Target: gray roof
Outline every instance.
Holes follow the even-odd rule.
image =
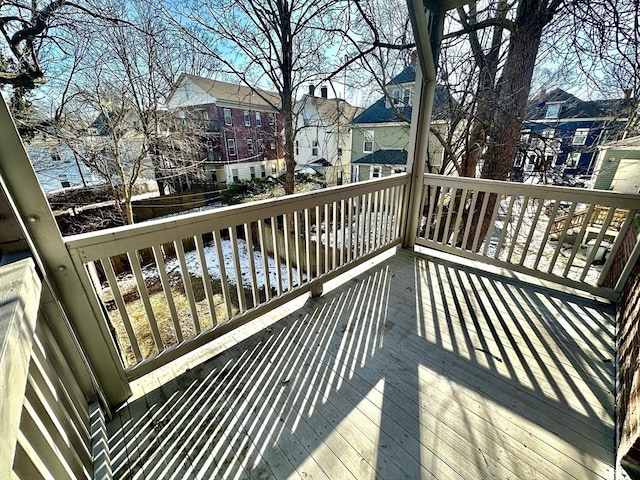
[[[407,151],[403,149],[382,149],[371,153],[351,162],[353,164],[369,164],[392,165],[407,165]]]

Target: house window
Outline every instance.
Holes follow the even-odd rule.
[[[238,169],[232,169],[232,178],[233,182],[237,182],[239,180],[239,176]]]
[[[554,138],[555,134],[555,129],[551,128],[546,128],[548,129],[543,130],[542,135],[543,138],[548,139]]]
[[[255,168],[256,167],[252,166],[250,168],[250,175],[251,179],[255,179],[256,177]]]
[[[224,121],[225,125],[232,125],[232,116],[231,111],[228,107],[223,110],[224,114]]]
[[[398,105],[400,102],[400,96],[401,92],[400,89],[394,89],[393,92],[393,103],[394,105]]]
[[[277,144],[276,140],[274,139],[270,139],[270,149],[272,150],[276,150]]]
[[[547,106],[545,114],[545,118],[559,118],[559,114],[562,104],[560,103],[548,103]]]
[[[258,153],[260,154],[264,154],[265,150],[264,143],[262,139],[258,139],[257,141]]]
[[[61,187],[64,188],[68,188],[72,185],[71,184],[66,174],[60,174],[59,177],[61,183]]]
[[[380,166],[373,166],[371,170],[371,178],[380,178],[382,173],[382,167]]]
[[[341,170],[340,169],[337,173],[337,177],[336,181],[337,185],[342,185],[343,183],[343,171]]]
[[[528,146],[530,142],[531,131],[530,129],[526,129],[521,132],[520,141],[523,145]]]
[[[405,106],[409,106],[410,105],[411,95],[411,89],[404,89],[403,96],[403,102]]]
[[[585,145],[586,143],[587,137],[589,133],[589,129],[587,128],[580,128],[578,129],[577,129],[574,135],[573,141],[573,145]]]
[[[546,155],[545,158],[545,166],[548,167],[555,164],[555,156],[553,155]]]
[[[233,156],[237,155],[236,154],[236,150],[235,139],[230,139],[232,138],[228,139],[227,138],[228,155]]]
[[[251,125],[250,118],[250,112],[245,110],[243,113],[244,120],[244,124],[245,126],[249,126]]]
[[[262,178],[266,178],[266,167],[265,165],[261,165],[261,176]]]
[[[581,154],[578,152],[575,152],[568,154],[567,159],[565,163],[566,168],[576,168],[578,164],[580,157]]]
[[[271,169],[271,171],[272,175],[276,175],[277,171],[277,167],[275,163],[273,163]]]
[[[513,166],[516,168],[520,168],[523,166],[524,160],[524,154],[520,152],[516,155]]]
[[[310,122],[309,116],[307,112],[305,111],[303,111],[303,117],[304,127],[309,126]]]
[[[364,132],[364,136],[363,151],[365,153],[369,153],[373,152],[374,140],[374,131],[370,130]]]
[[[209,118],[208,111],[205,109],[200,109],[199,112],[201,120],[207,121]]]
[[[299,155],[299,142],[297,139],[295,142],[295,154],[296,156]]]
[[[319,145],[317,140],[316,140],[312,142],[312,156],[318,156],[319,154]]]
[[[261,112],[256,112],[256,127],[260,127],[262,126],[261,117]]]
[[[275,123],[275,114],[273,113],[269,113],[268,116],[268,124],[270,125],[274,125]]]
[[[342,148],[338,148],[337,151],[337,156],[338,158],[342,158],[343,150]]]
[[[248,154],[254,154],[253,141],[251,138],[247,138],[246,141],[247,146],[247,150]]]

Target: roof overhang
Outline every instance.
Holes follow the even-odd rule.
[[[437,61],[442,33],[443,23],[442,19],[448,10],[454,9],[470,3],[475,3],[475,0],[407,0],[409,15],[412,25],[419,62],[425,80],[435,81],[436,77]]]

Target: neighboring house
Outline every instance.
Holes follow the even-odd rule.
[[[336,98],[329,99],[326,86],[321,87],[321,97],[315,96],[315,88],[310,85],[308,94],[304,95],[296,104],[296,129],[297,133],[294,148],[294,156],[298,171],[308,171],[316,173],[324,177],[327,185],[340,185],[349,181],[349,173],[351,154],[351,128],[350,123],[356,115],[363,110],[353,106],[344,100]]]
[[[415,80],[415,65],[409,65],[386,85],[384,95],[352,120],[351,145],[351,176],[353,181],[360,181],[385,176],[393,173],[406,171],[407,154]],[[444,134],[448,126],[448,94],[443,87],[437,85],[432,116],[432,128],[438,128]],[[431,133],[429,140],[427,163],[428,167],[426,171],[437,172],[442,165],[443,148],[435,136]]]
[[[76,159],[72,151],[67,147],[61,146],[51,142],[36,140],[27,145],[26,150],[43,191],[46,193],[63,189],[95,184],[103,182],[98,176],[94,175],[86,165]]]
[[[593,183],[593,188],[604,190],[613,190],[621,192],[634,193],[640,193],[640,136],[635,136],[600,146],[597,160],[594,172],[595,179]]]
[[[188,128],[197,123],[200,140],[204,143],[203,165],[208,179],[221,187],[235,181],[276,175],[284,170],[283,150],[281,133],[282,123],[279,112],[272,107],[280,104],[279,96],[275,93],[182,73],[176,86],[167,99],[167,108]],[[203,130],[208,133],[202,135]]]
[[[597,148],[600,143],[616,140],[621,134],[626,123],[627,111],[627,103],[624,99],[589,101],[584,101],[560,89],[555,89],[538,95],[529,102],[521,134],[520,145],[512,166],[512,180],[524,181],[544,175],[556,183],[563,183],[573,178],[591,176],[594,172]]]

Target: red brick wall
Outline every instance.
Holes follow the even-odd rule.
[[[617,310],[618,333],[617,338],[618,388],[616,399],[616,410],[618,418],[618,426],[619,444],[618,457],[625,468],[630,472],[640,473],[640,262],[638,262],[619,300]]]
[[[282,149],[280,131],[282,127],[278,114],[275,114],[275,121],[273,125],[269,125],[269,112],[261,110],[261,127],[256,126],[256,110],[249,110],[250,127],[245,125],[243,108],[230,108],[232,116],[232,125],[226,125],[224,121],[224,107],[217,106],[217,116],[221,130],[222,159],[232,163],[240,161],[257,161],[265,159],[272,160],[282,157]],[[236,155],[229,155],[227,142],[229,138],[235,139]],[[250,137],[253,142],[253,153],[248,153],[247,141]],[[258,145],[258,140],[262,140],[265,149],[263,154],[259,154]],[[269,145],[271,139],[276,139],[276,149],[272,150]]]

